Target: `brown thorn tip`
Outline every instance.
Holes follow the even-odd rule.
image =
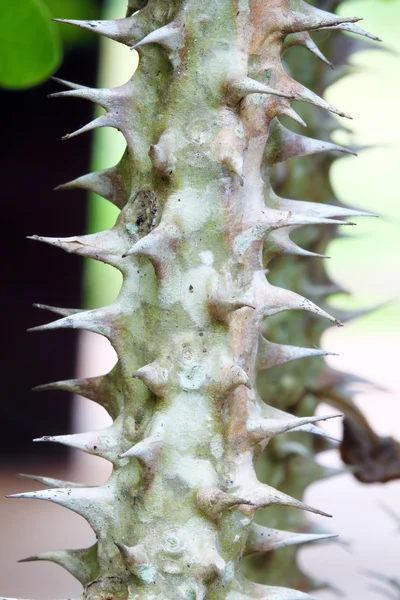
[[[58,77],[54,76],[50,76],[50,79],[55,82],[60,84],[63,85],[65,84],[65,80],[62,79]],[[52,19],[55,20],[57,19]]]
[[[20,559],[16,562],[20,563],[33,562],[34,562],[38,560],[38,556],[33,555],[22,559]],[[3,600],[2,598],[1,600]]]
[[[71,23],[71,20],[66,18],[52,18],[51,20],[56,22],[65,23],[69,24],[75,24],[73,19]]]
[[[55,92],[48,94],[47,93],[47,98],[50,99],[64,98],[69,96],[65,96],[65,92],[71,90],[65,90],[63,91]]]
[[[319,510],[318,508],[317,513],[317,514],[321,514],[319,515],[329,518],[333,518],[333,515],[325,512],[326,511]]]

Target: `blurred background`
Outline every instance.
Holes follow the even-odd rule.
[[[5,596],[44,599],[78,596],[81,586],[61,568],[50,563],[17,564],[18,559],[46,550],[89,546],[95,538],[85,520],[52,504],[5,499],[4,495],[34,489],[32,482],[16,477],[16,473],[25,472],[96,484],[106,481],[110,465],[101,459],[71,452],[55,444],[34,444],[31,438],[101,428],[108,422],[106,413],[88,400],[70,398],[66,393],[48,392],[35,396],[32,386],[77,375],[93,376],[107,371],[116,358],[107,341],[94,335],[72,332],[26,333],[26,329],[52,319],[31,306],[35,302],[72,307],[110,303],[118,292],[119,274],[97,263],[89,265],[80,258],[24,238],[28,235],[66,236],[107,228],[115,219],[115,209],[99,198],[87,199],[83,191],[53,193],[52,188],[90,170],[112,166],[120,157],[124,144],[120,133],[107,129],[96,131],[95,144],[90,133],[63,143],[61,137],[93,119],[93,105],[75,100],[49,100],[45,96],[61,89],[58,83],[51,81],[28,90],[0,90],[0,104],[3,117],[1,156],[3,191],[3,269],[1,366],[3,399],[0,405],[2,432],[0,444],[0,592]],[[341,14],[364,16],[363,27],[382,38],[386,50],[360,52],[351,60],[358,70],[329,89],[327,100],[353,116],[351,126],[356,144],[369,146],[355,159],[351,157],[335,162],[331,179],[341,201],[382,215],[379,219],[357,219],[357,227],[345,232],[350,237],[332,242],[328,268],[334,279],[352,292],[352,297],[335,300],[337,306],[359,308],[398,297],[400,286],[400,236],[398,176],[400,162],[398,101],[400,90],[400,4],[398,0],[362,0],[343,3]],[[306,502],[334,513],[334,520],[326,525],[350,542],[347,548],[334,544],[301,550],[301,562],[310,573],[335,585],[351,600],[374,600],[380,597],[361,570],[370,568],[393,576],[400,575],[400,527],[381,504],[400,514],[400,481],[364,486],[346,474],[310,488]],[[386,389],[357,393],[356,400],[379,434],[400,438],[400,390],[399,305],[395,301],[366,317],[347,324],[343,329],[328,330],[323,346],[341,356],[329,358],[333,367],[365,376]],[[57,28],[65,53],[56,76],[91,86],[113,86],[125,83],[135,68],[135,55],[126,48],[74,27],[58,24]],[[119,18],[125,13],[126,0],[45,0],[51,15],[73,18]],[[331,466],[340,463],[337,453],[331,453],[324,458]],[[317,595],[323,600],[335,597],[328,591]],[[329,426],[340,433],[340,424],[329,422]]]

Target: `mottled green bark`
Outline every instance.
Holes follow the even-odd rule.
[[[130,2],[126,19],[74,23],[138,49],[141,62],[131,81],[116,89],[94,90],[65,82],[71,90],[56,95],[90,99],[105,108],[105,114],[68,137],[102,126],[112,126],[123,132],[128,146],[120,163],[112,169],[79,178],[64,188],[84,187],[100,194],[122,209],[113,229],[92,235],[62,239],[35,237],[65,250],[111,264],[124,274],[120,297],[110,306],[85,312],[56,309],[64,318],[35,329],[82,328],[108,337],[118,355],[118,362],[110,374],[91,379],[63,381],[43,387],[74,391],[104,406],[115,422],[106,430],[50,439],[110,460],[114,472],[105,485],[91,488],[45,479],[48,490],[17,495],[54,501],[85,517],[97,535],[97,543],[87,550],[47,553],[36,558],[60,563],[82,582],[85,598],[131,598],[135,600],[244,600],[252,598],[296,600],[309,597],[301,592],[256,584],[244,578],[240,571],[241,556],[322,537],[261,528],[252,523],[257,509],[278,505],[289,514],[296,508],[326,514],[281,491],[275,467],[267,470],[263,484],[257,478],[253,464],[270,440],[290,430],[301,430],[324,437],[313,416],[301,418],[279,411],[293,405],[293,395],[263,401],[257,391],[256,375],[290,359],[323,354],[320,350],[292,346],[302,340],[306,315],[315,315],[340,325],[340,321],[302,295],[266,280],[265,267],[278,254],[305,254],[288,236],[299,226],[333,225],[360,212],[340,207],[279,198],[270,185],[270,167],[294,156],[341,150],[336,145],[294,135],[276,120],[283,114],[300,121],[290,103],[297,99],[345,116],[285,73],[280,59],[286,43],[310,46],[307,30],[335,28],[358,31],[354,18],[346,19],[315,9],[301,1],[209,0],[204,2],[151,0],[147,3]],[[269,318],[289,310],[299,311],[300,319],[283,320],[297,332],[288,345],[267,342]],[[298,284],[307,268],[293,262]],[[312,400],[303,411],[311,416],[316,403]],[[311,475],[301,476],[301,492]]]

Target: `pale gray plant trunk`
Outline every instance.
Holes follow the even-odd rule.
[[[55,95],[85,98],[103,106],[105,113],[67,138],[97,127],[110,126],[122,131],[128,145],[120,163],[111,169],[84,176],[62,187],[83,187],[104,196],[121,210],[115,226],[106,232],[66,239],[34,237],[65,250],[108,263],[123,272],[123,284],[118,299],[110,306],[85,312],[52,308],[64,318],[35,329],[82,328],[108,337],[118,355],[118,364],[103,377],[59,382],[41,387],[73,391],[103,405],[113,419],[113,425],[102,431],[46,438],[104,458],[113,463],[113,473],[103,486],[91,487],[39,477],[50,489],[16,496],[46,499],[65,506],[86,518],[98,538],[90,549],[48,552],[33,558],[59,562],[84,585],[84,598],[148,600],[250,600],[293,600],[310,598],[304,592],[253,583],[241,574],[241,556],[327,537],[323,534],[281,532],[252,523],[257,509],[275,505],[330,516],[257,479],[253,463],[273,437],[292,430],[325,436],[314,423],[327,417],[297,417],[265,403],[257,392],[256,377],[262,371],[296,358],[325,354],[321,350],[271,343],[263,335],[270,316],[291,310],[322,317],[341,326],[340,321],[302,295],[267,282],[266,267],[277,254],[311,255],[289,239],[292,231],[303,225],[335,225],[362,212],[348,208],[281,198],[273,192],[269,171],[274,164],[295,156],[346,149],[290,132],[277,120],[282,114],[303,123],[290,104],[297,100],[346,116],[285,73],[280,58],[287,45],[301,45],[318,54],[308,32],[320,29],[342,29],[364,34],[353,17],[345,19],[312,7],[301,0],[246,1],[210,0],[152,1],[130,2],[126,18],[115,21],[71,22],[138,49],[140,65],[130,82],[115,89],[91,89],[64,81],[72,90]]]

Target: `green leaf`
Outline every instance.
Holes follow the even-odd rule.
[[[42,0],[0,0],[0,86],[13,89],[24,88],[39,84],[47,78],[59,65],[61,58],[61,47],[59,35],[48,9]]]

